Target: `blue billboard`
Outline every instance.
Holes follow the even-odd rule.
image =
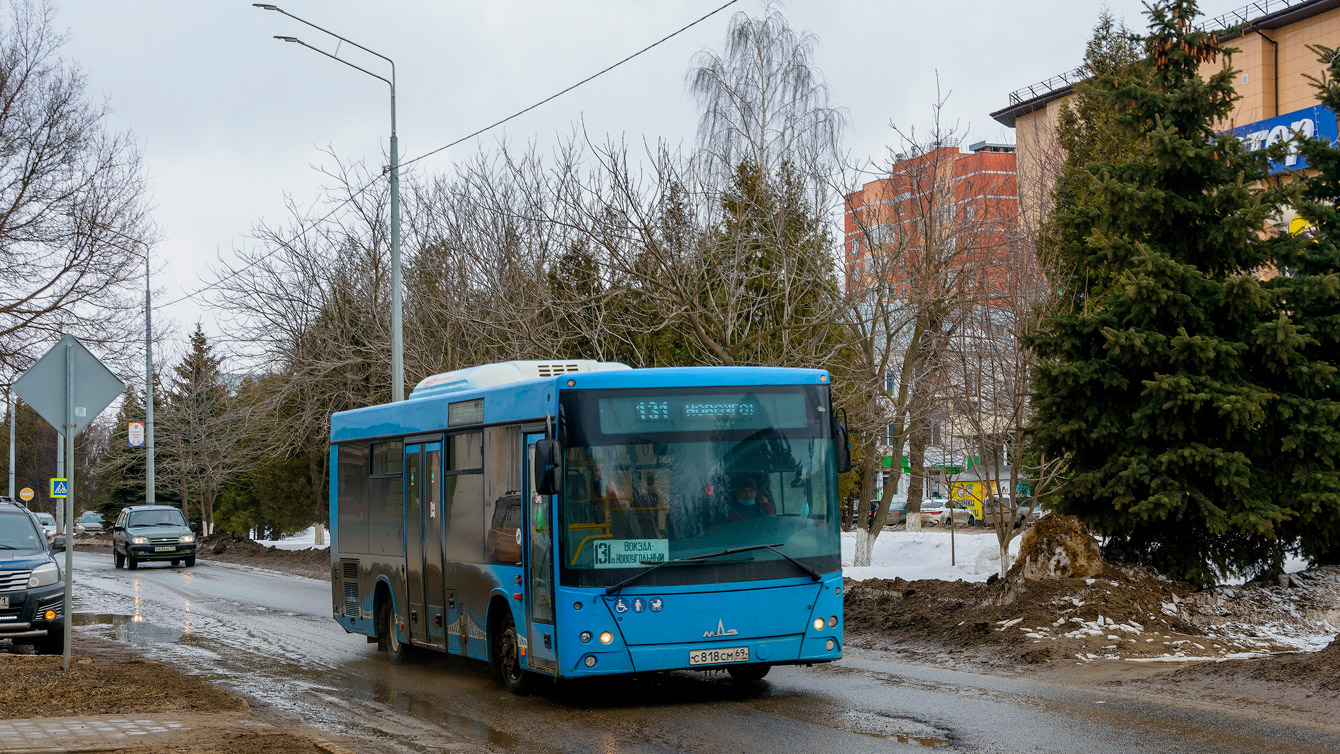
[[[1288,141],[1297,135],[1307,138],[1325,138],[1334,143],[1338,138],[1336,114],[1328,108],[1318,105],[1232,129],[1231,133],[1242,140],[1247,151],[1256,151],[1282,141]],[[1306,158],[1299,153],[1296,142],[1289,147],[1289,152],[1283,160],[1269,162],[1269,171],[1271,175],[1300,170],[1307,168]]]

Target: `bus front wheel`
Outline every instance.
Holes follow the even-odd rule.
[[[493,660],[495,671],[509,691],[520,696],[528,695],[530,688],[530,674],[522,667],[521,660],[519,639],[513,619],[509,613],[503,618],[493,642],[494,650]]]
[[[733,680],[737,682],[754,682],[762,680],[769,672],[771,665],[764,663],[728,666],[726,670]]]

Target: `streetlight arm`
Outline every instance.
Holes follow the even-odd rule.
[[[388,57],[370,49],[320,26],[294,15],[272,4],[264,3],[253,3],[253,6],[266,10],[275,11],[328,35],[340,40],[368,53],[384,60],[390,64],[392,69],[391,81],[386,82],[394,89],[395,71],[395,63]],[[386,81],[382,76],[376,77]],[[360,71],[368,72],[359,67]],[[334,57],[332,54],[327,56]]]
[[[382,81],[388,84],[394,93],[394,86],[393,82],[380,75],[359,66],[307,43],[297,38],[276,36],[275,38],[284,41],[296,43],[327,57]]]

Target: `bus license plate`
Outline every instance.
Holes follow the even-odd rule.
[[[153,548],[155,552],[172,552],[178,549],[174,546],[157,546]]]
[[[731,648],[690,650],[689,654],[689,665],[695,665],[746,662],[750,660],[748,647],[729,647]]]

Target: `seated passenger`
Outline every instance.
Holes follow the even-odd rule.
[[[760,494],[757,484],[752,476],[744,475],[737,479],[734,485],[735,496],[728,504],[727,521],[735,521],[764,516],[771,516],[776,515],[772,502],[766,494]]]

